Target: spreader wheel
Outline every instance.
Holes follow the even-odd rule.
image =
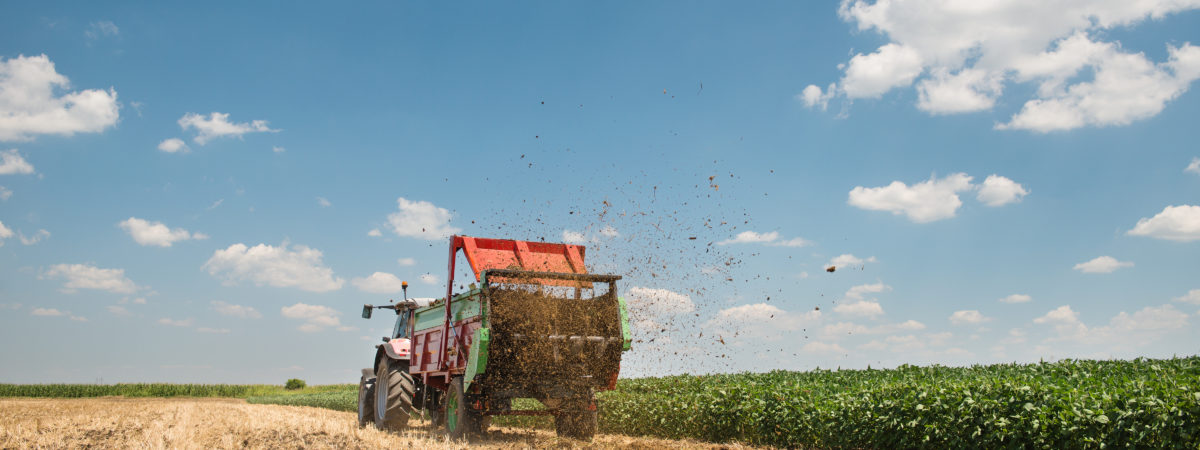
[[[448,436],[453,440],[459,440],[476,437],[481,434],[482,415],[477,411],[473,410],[465,394],[462,376],[452,378],[449,389],[446,395],[446,400],[444,408],[445,414],[445,422]]]
[[[398,430],[406,426],[412,409],[412,402],[414,390],[414,383],[411,375],[408,371],[408,361],[393,360],[385,358],[379,365],[376,373],[374,411],[374,420],[377,428],[384,430]]]
[[[359,427],[364,427],[374,422],[374,414],[375,382],[376,378],[372,375],[369,379],[365,374],[360,379],[358,390],[358,423]],[[369,371],[369,369],[364,369],[364,371]]]
[[[562,411],[555,415],[555,424],[556,434],[560,437],[567,437],[580,440],[591,441],[597,429],[598,417],[597,411],[589,408],[591,401],[577,405],[577,409],[573,409]]]

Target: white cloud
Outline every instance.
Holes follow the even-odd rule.
[[[197,239],[206,239],[207,235],[200,233],[191,233],[184,229],[180,228],[171,229],[161,222],[153,222],[131,216],[128,220],[117,223],[119,227],[127,231],[138,244],[145,246],[171,247],[174,242]]]
[[[988,206],[996,207],[1015,202],[1019,202],[1025,196],[1029,194],[1029,191],[1019,184],[1008,178],[994,174],[988,176],[980,187],[977,199]]]
[[[1084,273],[1110,273],[1120,268],[1133,267],[1135,263],[1119,261],[1111,256],[1101,256],[1086,262],[1075,264],[1074,269]]]
[[[1191,173],[1200,174],[1200,157],[1194,157],[1190,163],[1184,170],[1185,173]]]
[[[31,311],[31,315],[40,316],[48,316],[52,317],[65,315],[65,313],[56,309],[50,308],[35,308]]]
[[[157,149],[166,153],[188,153],[190,149],[183,140],[176,138],[170,138],[165,140],[164,140],[158,144]]]
[[[636,311],[643,312],[653,315],[672,315],[693,312],[696,308],[690,296],[665,289],[660,289],[634,286],[626,292],[630,300],[629,306]]]
[[[1176,309],[1170,303],[1156,307],[1146,307],[1132,314],[1128,314],[1123,311],[1111,319],[1109,326],[1115,333],[1146,331],[1155,332],[1182,328],[1186,326],[1188,315]]]
[[[106,310],[115,315],[122,316],[128,316],[132,315],[124,306],[116,305],[106,305]]]
[[[68,78],[56,72],[54,63],[45,55],[27,57],[23,55],[13,59],[4,60],[0,57],[0,141],[19,141],[30,140],[34,135],[49,134],[70,136],[75,133],[98,132],[116,124],[119,116],[119,106],[116,92],[110,88],[106,91],[97,89],[60,93],[55,91],[70,89]]]
[[[427,273],[421,275],[418,277],[420,281],[426,284],[435,285],[439,283],[439,277],[432,274]]]
[[[227,303],[223,301],[213,301],[209,303],[215,311],[222,315],[245,319],[249,318],[254,319],[262,318],[262,314],[252,307]]]
[[[570,244],[581,245],[591,243],[596,243],[600,242],[604,239],[609,239],[617,237],[621,234],[613,226],[605,226],[596,231],[591,231],[591,226],[586,230],[578,232],[571,230],[563,230],[562,235],[562,242]]]
[[[212,139],[224,137],[234,137],[241,138],[244,134],[256,132],[278,132],[279,130],[269,128],[266,120],[254,120],[249,123],[238,123],[230,122],[228,113],[213,112],[207,117],[194,113],[188,113],[179,119],[178,123],[182,130],[194,129],[197,134],[192,140],[200,145],[204,145]]]
[[[613,238],[621,236],[616,228],[612,226],[606,225],[599,230],[599,235],[609,238]]]
[[[1051,341],[1060,340],[1091,344],[1126,345],[1132,342],[1144,342],[1155,339],[1168,332],[1187,326],[1188,314],[1179,311],[1173,305],[1167,304],[1160,306],[1149,306],[1130,314],[1123,311],[1111,318],[1107,326],[1088,327],[1079,318],[1078,314],[1068,306],[1061,306],[1034,320],[1035,324],[1053,325],[1057,334]]]
[[[949,320],[953,325],[975,324],[979,324],[990,321],[991,318],[986,317],[976,310],[963,310],[954,312],[949,318]]]
[[[771,340],[776,340],[789,337],[790,333],[800,331],[806,327],[811,327],[816,325],[822,317],[822,313],[816,309],[801,313],[789,312],[767,303],[755,303],[722,309],[711,319],[705,323],[704,330],[711,330],[715,334],[728,336],[736,333],[743,339],[751,337],[759,337]]]
[[[0,221],[0,247],[4,246],[4,239],[8,239],[14,235],[13,231],[4,225],[2,221]]]
[[[842,254],[830,260],[825,266],[826,268],[831,267],[841,268],[854,267],[864,267],[865,263],[872,263],[876,262],[876,258],[873,256],[863,259],[857,257],[852,254]]]
[[[273,148],[272,146],[272,151],[277,154],[283,153],[286,152],[286,148],[279,146],[274,146]]]
[[[398,236],[418,238],[430,240],[439,240],[460,232],[462,230],[450,225],[452,214],[447,209],[438,207],[428,201],[410,201],[400,196],[397,201],[399,211],[389,214],[388,221],[392,231]]]
[[[35,171],[34,166],[26,161],[22,156],[17,149],[12,149],[5,151],[0,151],[0,175],[25,174],[31,174]]]
[[[333,309],[326,306],[297,303],[293,305],[281,308],[281,312],[284,317],[291,319],[303,320],[305,322],[298,329],[304,332],[318,332],[330,327],[337,328],[342,328],[339,317],[341,313]]]
[[[261,243],[251,248],[239,242],[223,250],[216,250],[213,255],[203,266],[212,276],[225,279],[226,284],[234,284],[239,281],[250,281],[259,286],[267,285],[275,287],[293,287],[312,292],[325,292],[340,289],[344,283],[344,279],[335,277],[331,269],[323,265],[321,251],[297,244],[290,251],[286,242],[277,247]]]
[[[1138,236],[1146,236],[1161,239],[1182,242],[1188,242],[1200,240],[1200,206],[1190,205],[1182,205],[1178,206],[1166,206],[1163,211],[1151,218],[1141,218],[1133,229],[1129,230],[1126,234]]]
[[[873,317],[882,315],[884,311],[878,302],[870,300],[860,300],[847,303],[841,303],[834,307],[834,312],[851,316],[858,316]]]
[[[1124,50],[1118,41],[1104,42],[1109,30],[1127,27],[1200,7],[1194,0],[1148,0],[1135,2],[1072,0],[1057,2],[1018,0],[995,2],[966,2],[951,0],[844,0],[838,15],[862,31],[875,30],[887,41],[872,53],[857,53],[844,65],[840,88],[832,86],[823,93],[815,85],[800,95],[809,107],[824,106],[828,93],[836,90],[848,99],[876,98],[893,89],[907,87],[917,80],[918,108],[930,114],[952,114],[991,110],[1009,82],[1035,84],[1036,93],[1008,123],[996,125],[1001,129],[1023,129],[1043,132],[1089,126],[1123,125],[1158,114],[1170,101],[1185,93],[1192,81],[1200,77],[1200,48],[1185,43],[1178,47],[1167,45],[1167,61],[1154,64],[1143,54]]]
[[[49,231],[44,229],[40,229],[32,235],[27,237],[22,233],[18,231],[18,235],[20,240],[23,245],[34,245],[51,236]]]
[[[390,273],[380,272],[375,272],[369,276],[364,278],[355,278],[351,280],[351,283],[360,290],[368,293],[387,294],[402,292],[402,280]]]
[[[778,232],[759,233],[752,231],[745,231],[738,234],[735,238],[718,242],[718,245],[722,245],[746,243],[764,243],[773,241],[778,238]]]
[[[925,329],[926,327],[923,323],[913,320],[908,320],[902,323],[886,324],[874,326],[869,326],[858,324],[851,322],[839,322],[827,325],[822,328],[821,333],[824,338],[834,340],[841,339],[853,335],[869,335],[890,334],[908,331],[916,331]]]
[[[584,233],[570,230],[563,230],[562,235],[562,242],[570,244],[584,244],[588,242],[588,240]]]
[[[809,108],[819,108],[823,110],[827,109],[828,103],[836,94],[837,88],[836,84],[830,84],[824,92],[821,88],[815,85],[809,85],[805,87],[801,93],[796,96],[796,99],[801,101]]]
[[[877,98],[893,88],[909,85],[923,70],[922,56],[912,47],[889,42],[870,54],[856,54],[849,62],[845,69],[845,75],[840,82],[842,91],[850,98]]]
[[[227,334],[231,332],[231,329],[219,328],[199,327],[195,330],[200,333],[221,334]]]
[[[162,318],[156,322],[160,324],[178,327],[190,327],[193,323],[193,318],[182,319],[178,319]]]
[[[891,287],[882,283],[876,283],[854,286],[847,290],[841,303],[834,307],[834,312],[845,315],[854,316],[875,317],[883,314],[884,312],[880,304],[874,299],[867,299],[864,297],[868,294],[880,293],[891,290]]]
[[[119,35],[119,28],[112,21],[98,21],[90,23],[84,33],[89,40],[96,40],[102,37],[115,36]]]
[[[970,355],[962,349],[951,348],[940,351],[935,351],[929,347],[945,347],[953,335],[947,331],[940,333],[927,333],[919,337],[913,334],[888,336],[881,340],[873,340],[857,347],[862,350],[885,351],[893,353],[908,353],[919,352],[924,355],[936,357],[940,357]]]
[[[1182,296],[1172,299],[1177,302],[1180,302],[1200,305],[1200,289],[1192,289]]]
[[[859,285],[851,287],[845,294],[844,297],[850,299],[860,299],[864,298],[865,294],[872,293],[879,293],[889,291],[892,289],[891,287],[880,282],[881,283]]]
[[[1032,297],[1028,295],[1024,294],[1013,294],[1006,297],[999,299],[1000,302],[1013,304],[1014,303],[1025,303],[1031,301]]]
[[[1072,68],[1071,76],[1086,68],[1095,71],[1091,81],[1080,81],[1063,89],[1060,73],[1052,73],[1043,84],[1039,98],[1026,102],[1021,111],[1014,115],[1009,123],[996,125],[997,129],[1023,129],[1039,132],[1063,131],[1086,126],[1120,126],[1155,116],[1165,108],[1166,104],[1186,92],[1191,82],[1200,77],[1200,48],[1186,43],[1181,47],[1167,46],[1169,57],[1166,63],[1154,64],[1141,53],[1134,54],[1122,52],[1117,44],[1092,42],[1085,33],[1078,33],[1062,41],[1057,52],[1042,54],[1049,59],[1075,58],[1079,55],[1070,41],[1079,40],[1094,49],[1083,64]],[[1041,78],[1046,73],[1022,73],[1018,77]],[[1062,52],[1071,52],[1064,56],[1056,55]]]
[[[770,232],[760,233],[752,231],[743,231],[731,239],[721,241],[717,243],[718,245],[741,244],[758,243],[770,246],[785,247],[801,247],[812,244],[811,242],[799,237],[780,240],[779,233],[774,231]]]
[[[800,350],[806,353],[821,354],[845,354],[846,350],[836,343],[825,343],[817,341],[807,342]]]
[[[3,186],[0,186],[0,201],[6,201],[10,199],[13,193],[11,190]]]
[[[396,263],[400,266],[405,267],[412,266],[416,265],[416,260],[413,258],[398,258]]]
[[[123,269],[104,269],[89,265],[81,264],[59,264],[51,266],[44,274],[44,278],[66,278],[63,289],[64,292],[72,293],[79,289],[89,289],[128,294],[135,292],[140,289],[135,283],[125,276]]]
[[[932,70],[930,77],[917,84],[919,96],[917,108],[935,115],[965,113],[991,109],[1003,89],[1003,79],[1001,74],[975,69],[964,69],[952,74],[949,69],[943,67]]]
[[[1044,315],[1033,320],[1034,324],[1040,324],[1053,325],[1060,336],[1065,337],[1082,337],[1087,331],[1087,327],[1079,320],[1078,315],[1069,305],[1063,305],[1051,311]]]
[[[373,229],[372,229],[367,232],[367,236],[372,237],[380,237],[382,236],[382,232],[377,228]]]
[[[324,207],[329,207],[333,205],[330,201],[323,197],[317,196],[316,200],[319,206]]]
[[[962,203],[957,193],[972,189],[971,177],[963,173],[955,173],[940,179],[934,178],[911,186],[899,181],[894,181],[888,186],[873,188],[858,186],[850,191],[848,204],[865,210],[889,211],[896,215],[905,214],[912,222],[925,223],[954,217]]]

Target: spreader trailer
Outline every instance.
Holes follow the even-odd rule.
[[[455,439],[477,435],[485,431],[492,415],[553,415],[558,435],[589,440],[595,432],[597,420],[596,392],[615,389],[622,353],[631,347],[628,310],[617,292],[618,275],[589,274],[584,264],[585,246],[452,235],[450,242],[446,296],[427,305],[408,299],[406,283],[404,301],[384,306],[363,305],[363,318],[370,318],[374,309],[393,309],[397,315],[394,330],[377,349],[373,368],[363,370],[359,391],[359,420],[386,429],[403,428],[409,418],[423,413]],[[456,261],[460,250],[476,280],[465,292],[454,294]],[[514,410],[511,405],[516,398],[534,398],[546,407],[535,410]]]

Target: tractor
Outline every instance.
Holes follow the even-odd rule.
[[[616,388],[622,353],[631,347],[629,317],[624,300],[616,294],[619,275],[588,274],[584,261],[586,247],[578,245],[451,235],[445,298],[421,301],[408,298],[407,283],[403,283],[404,299],[387,305],[364,305],[361,317],[371,319],[373,309],[391,309],[397,314],[393,330],[376,349],[372,367],[363,369],[359,384],[358,418],[360,426],[372,425],[385,430],[402,430],[412,418],[428,417],[433,427],[443,427],[452,439],[469,439],[485,434],[492,416],[515,415],[552,415],[559,436],[589,441],[596,431],[598,414],[595,393]],[[476,279],[462,292],[454,293],[455,260],[461,251]],[[538,409],[514,409],[513,399],[534,398],[545,407]]]

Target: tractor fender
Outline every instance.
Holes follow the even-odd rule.
[[[375,368],[377,371],[379,362],[385,358],[395,360],[410,360],[411,340],[404,338],[396,338],[377,346],[377,352],[375,360]]]

